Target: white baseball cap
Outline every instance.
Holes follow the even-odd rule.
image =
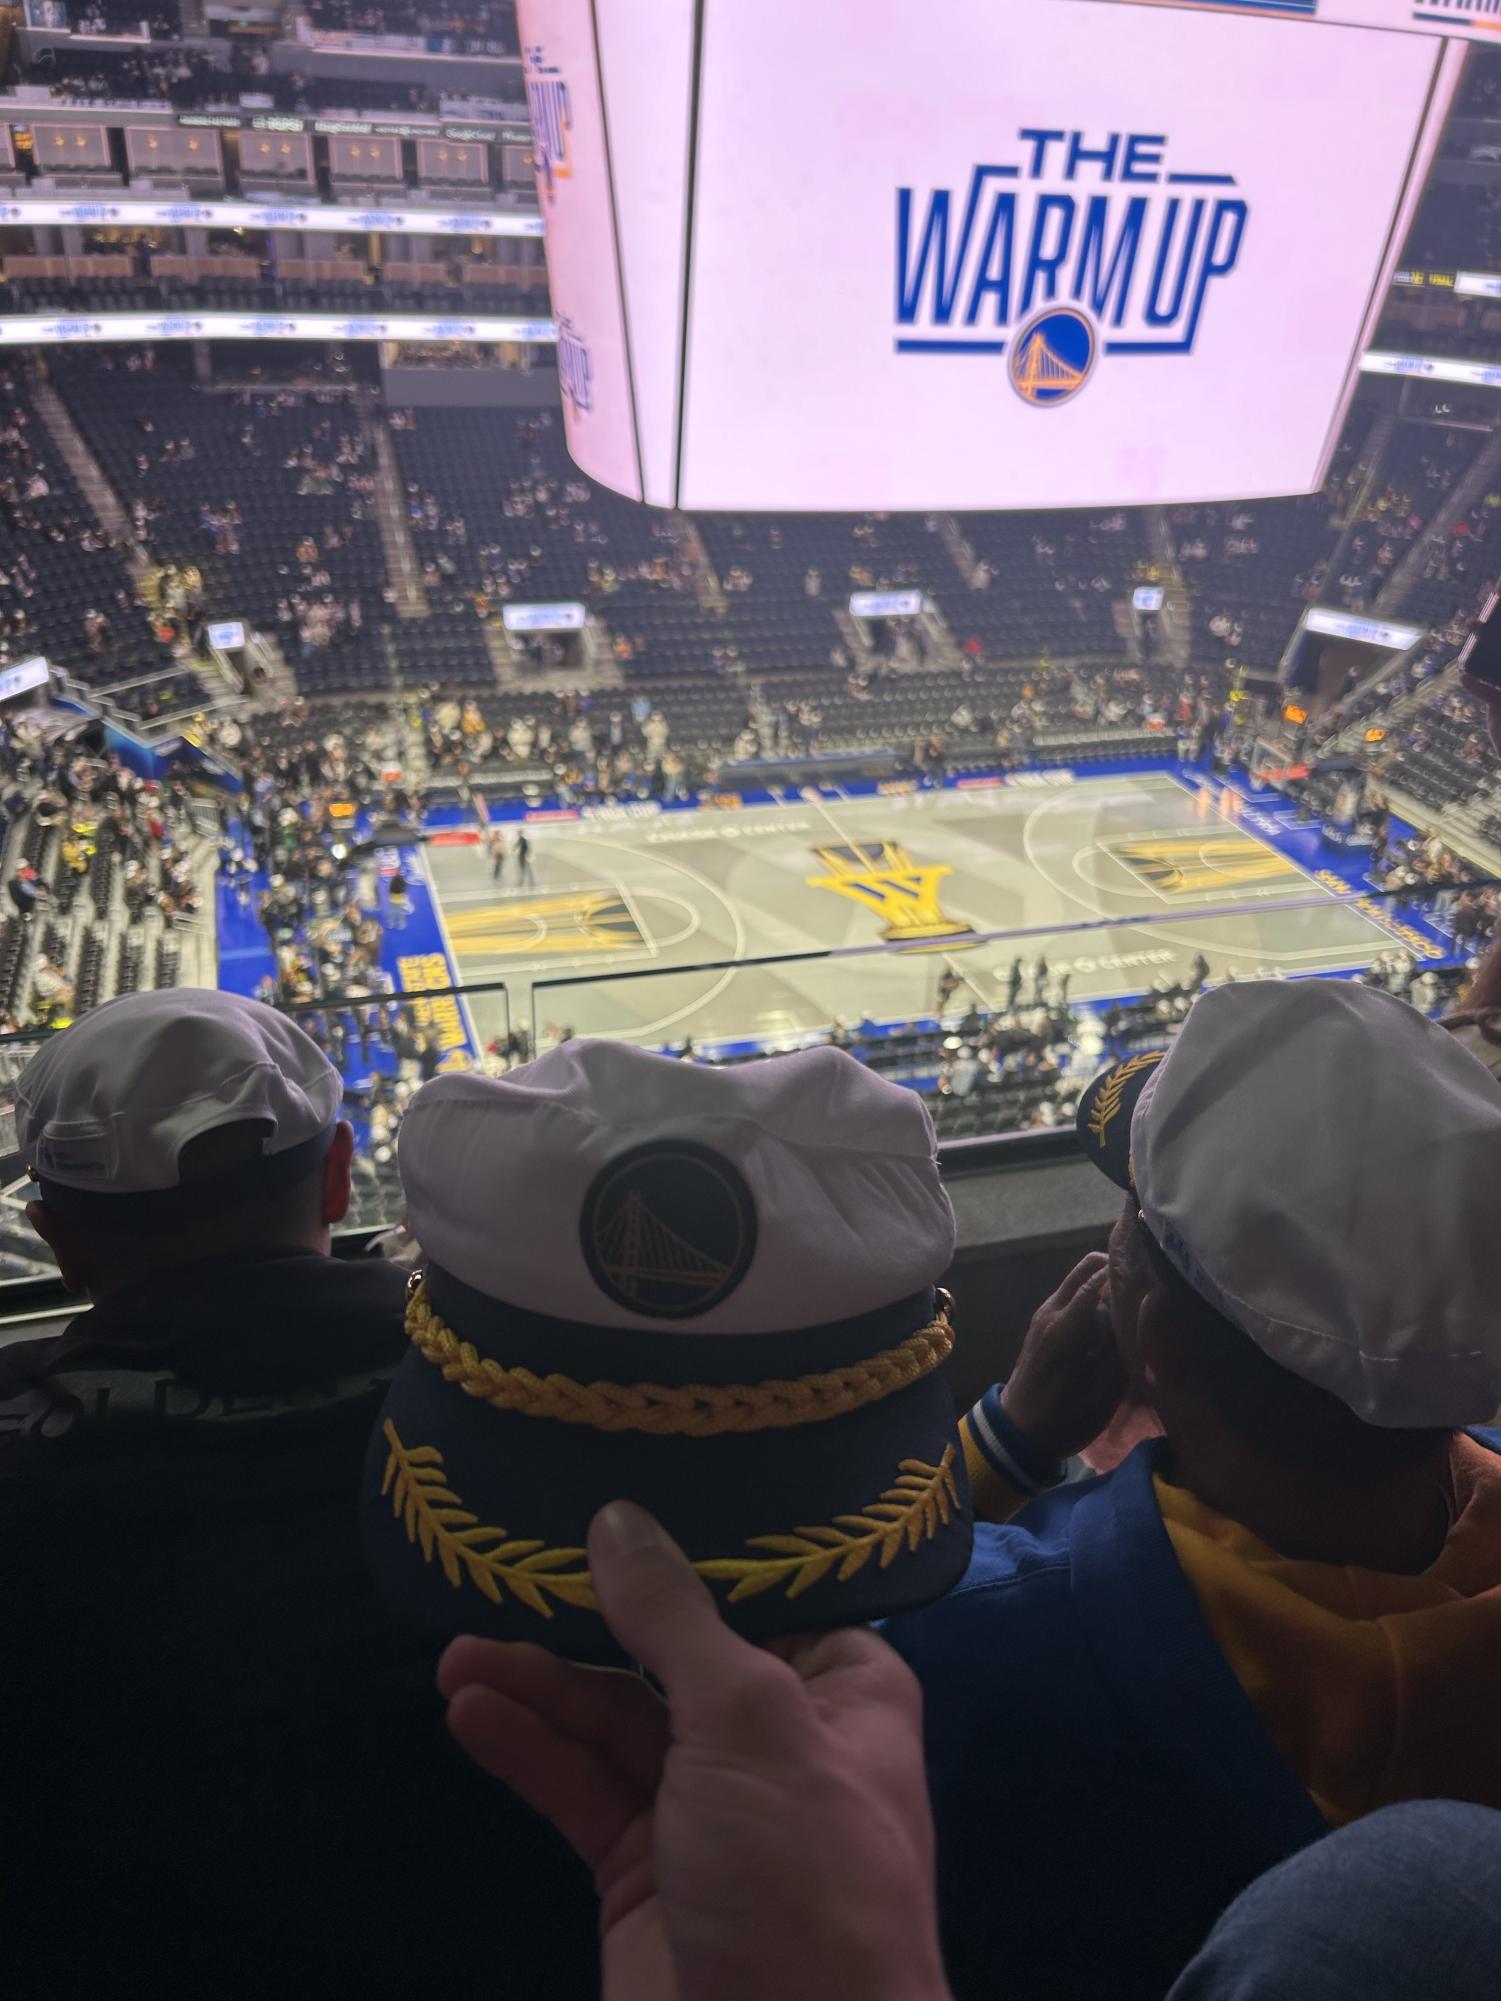
[[[587,1038],[569,1043],[496,1079],[467,1072],[435,1078],[414,1095],[401,1129],[398,1153],[410,1228],[428,1257],[478,1293],[531,1311],[594,1326],[713,1334],[774,1333],[848,1319],[931,1286],[952,1262],[954,1218],[939,1178],[932,1124],[920,1098],[830,1046],[738,1066],[707,1067],[655,1055],[628,1044]],[[725,1271],[719,1285],[702,1283],[708,1267],[662,1237],[656,1263],[631,1247],[613,1256],[609,1232],[659,1231],[693,1238]],[[632,1262],[663,1273],[655,1282],[620,1276]],[[623,1223],[617,1213],[632,1189],[636,1197]]]
[[[1213,990],[1196,1002],[1170,1050],[1135,1056],[1097,1079],[1079,1104],[1078,1131],[1087,1155],[1137,1199],[1146,1228],[1187,1283],[1276,1363],[1335,1396],[1367,1423],[1394,1428],[1455,1427],[1489,1421],[1501,1403],[1501,1088],[1489,1071],[1445,1031],[1398,998],[1349,980],[1247,981]]]
[[[16,1146],[50,1203],[63,1208],[109,1202],[111,1219],[124,1218],[127,1199],[147,1218],[150,1197],[180,1187],[179,1156],[186,1143],[220,1127],[250,1121],[267,1125],[262,1156],[246,1183],[265,1193],[271,1180],[289,1186],[312,1168],[332,1136],[342,1097],[340,1074],[307,1033],[290,1019],[256,1000],[215,990],[176,988],[124,996],[101,1006],[49,1040],[18,1079],[15,1098]],[[220,1200],[226,1191],[223,1180],[213,1185]]]

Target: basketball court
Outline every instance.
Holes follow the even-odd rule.
[[[507,996],[475,996],[469,1006],[483,1041],[502,1029],[506,1010],[535,1024],[661,1043],[702,1045],[790,1036],[842,1019],[886,1022],[931,1013],[945,963],[986,1008],[1005,1004],[1012,959],[1022,957],[1029,997],[1034,963],[1045,956],[1053,983],[1066,973],[1072,1002],[1140,993],[1160,976],[1179,977],[1202,951],[1214,977],[1345,970],[1365,965],[1395,937],[1215,800],[1162,772],[1074,782],[1038,775],[1000,787],[830,801],[811,797],[766,807],[529,823],[533,880],[521,883],[511,858],[498,885],[478,836],[450,835],[424,851],[448,946],[461,983],[506,982]]]

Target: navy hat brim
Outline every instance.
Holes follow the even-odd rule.
[[[947,1373],[942,1367],[857,1409],[802,1425],[699,1437],[607,1430],[497,1408],[448,1380],[443,1369],[414,1347],[402,1363],[371,1441],[363,1501],[366,1557],[389,1603],[431,1631],[535,1642],[582,1663],[620,1666],[625,1660],[593,1604],[584,1545],[593,1515],[612,1499],[629,1498],[657,1516],[706,1579],[729,1624],[752,1641],[864,1622],[927,1603],[954,1587],[966,1570],[973,1540],[970,1498]],[[929,1291],[882,1314],[790,1335],[703,1338],[660,1334],[630,1345],[636,1381],[769,1382],[852,1364],[910,1336],[933,1316]],[[539,1316],[518,1314],[430,1272],[433,1306],[465,1341],[513,1368],[531,1346]],[[553,1369],[583,1383],[617,1374],[619,1333],[552,1323],[544,1348]]]
[[[1167,1052],[1158,1050],[1136,1054],[1102,1073],[1085,1089],[1076,1111],[1076,1131],[1086,1157],[1121,1188],[1129,1192],[1134,1190],[1131,1157],[1132,1122],[1137,1103]]]

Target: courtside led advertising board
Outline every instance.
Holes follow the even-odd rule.
[[[1437,30],[1394,32],[1327,20],[1311,6],[1170,7],[1124,0],[954,0],[918,15],[898,0],[520,0],[522,33],[569,446],[580,467],[611,487],[655,503],[699,508],[978,509],[1157,503],[1309,492],[1322,482],[1460,65],[1462,47]]]

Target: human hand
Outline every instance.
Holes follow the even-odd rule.
[[[1040,1460],[1062,1461],[1076,1454],[1108,1428],[1128,1383],[1113,1335],[1107,1302],[1108,1262],[1104,1253],[1088,1253],[1033,1315],[1017,1362],[1001,1395],[1002,1408]]]
[[[754,1647],[731,1632],[679,1549],[647,1513],[619,1502],[597,1516],[589,1534],[590,1574],[610,1632],[664,1687],[666,1702],[636,1677],[572,1665],[535,1647],[459,1638],[445,1651],[438,1675],[453,1733],[473,1758],[550,1819],[593,1871],[600,1896],[604,2001],[820,2001],[841,1992],[870,2001],[949,2001],[937,1944],[932,1827],[922,1762],[920,1693],[915,1679],[887,1643],[860,1627]]]

